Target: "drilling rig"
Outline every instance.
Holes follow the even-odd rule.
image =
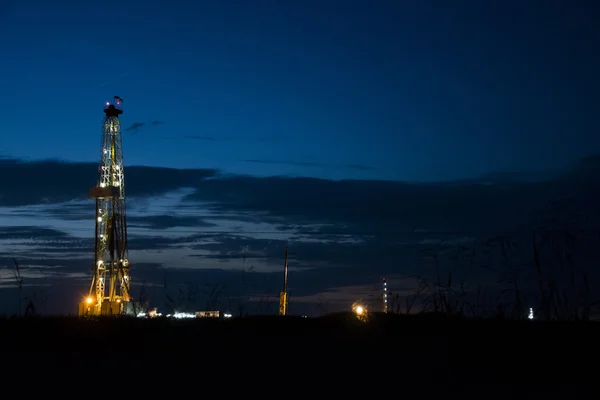
[[[79,315],[86,316],[135,314],[135,305],[131,300],[127,237],[123,163],[121,129],[119,117],[123,112],[122,105],[123,100],[118,96],[114,96],[114,102],[107,102],[104,108],[104,118],[102,134],[101,157],[99,168],[99,178],[95,187],[88,189],[88,197],[95,200],[96,204],[95,235],[95,252],[92,282],[88,296],[79,305]]]
[[[279,315],[284,316],[287,314],[288,298],[287,294],[288,272],[288,248],[286,245],[285,252],[284,273],[283,290],[280,294],[280,298]]]

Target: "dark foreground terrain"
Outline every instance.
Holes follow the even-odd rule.
[[[598,341],[600,337],[600,323],[546,323],[535,321],[466,320],[421,316],[370,315],[370,321],[362,322],[349,313],[318,318],[260,317],[225,320],[110,319],[30,318],[0,320],[1,361],[4,371],[0,378],[8,385],[20,380],[32,382],[25,390],[36,390],[47,381],[54,385],[78,386],[77,393],[96,392],[85,384],[112,381],[139,394],[151,394],[160,387],[200,396],[198,391],[259,395],[319,398],[333,394],[378,397],[427,396],[441,392],[472,392],[495,398],[506,392],[532,391],[576,398],[593,389],[598,373]]]

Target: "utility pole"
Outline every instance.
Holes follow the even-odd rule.
[[[288,274],[288,248],[286,245],[285,252],[284,275],[283,290],[280,294],[280,300],[279,315],[284,316],[287,314],[288,298],[287,294]]]

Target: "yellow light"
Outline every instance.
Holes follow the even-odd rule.
[[[93,300],[93,298],[91,297],[87,297],[86,299],[86,303],[88,304],[92,304]]]
[[[361,315],[364,311],[363,307],[361,306],[357,306],[355,310],[356,314]]]

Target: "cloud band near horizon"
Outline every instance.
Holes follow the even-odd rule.
[[[126,166],[125,174],[132,273],[137,286],[144,282],[159,304],[165,275],[177,285],[223,285],[229,299],[236,298],[239,303],[241,270],[249,270],[254,274],[253,293],[276,295],[279,290],[284,246],[290,246],[291,289],[301,310],[324,293],[335,299],[333,307],[340,307],[358,297],[377,297],[377,284],[383,275],[399,282],[399,294],[416,288],[415,276],[430,276],[431,257],[424,253],[434,248],[447,259],[469,257],[466,249],[477,248],[484,258],[482,246],[496,236],[511,236],[516,243],[528,243],[532,232],[553,221],[576,226],[585,233],[583,242],[593,239],[598,220],[597,208],[593,200],[599,191],[597,176],[598,164],[588,159],[577,168],[548,180],[534,181],[500,177],[457,182],[417,183],[354,180],[342,181],[295,177],[260,177],[229,175],[210,169],[182,170],[141,166]],[[0,199],[0,265],[6,265],[0,276],[0,288],[12,287],[10,266],[13,258],[19,259],[26,282],[33,287],[59,290],[57,310],[73,302],[75,294],[87,291],[92,265],[94,202],[86,198],[87,188],[93,186],[97,177],[97,164],[1,159],[0,174],[3,189]],[[479,283],[490,276],[481,269],[466,271],[455,273],[456,278]],[[207,297],[198,291],[196,297]]]

